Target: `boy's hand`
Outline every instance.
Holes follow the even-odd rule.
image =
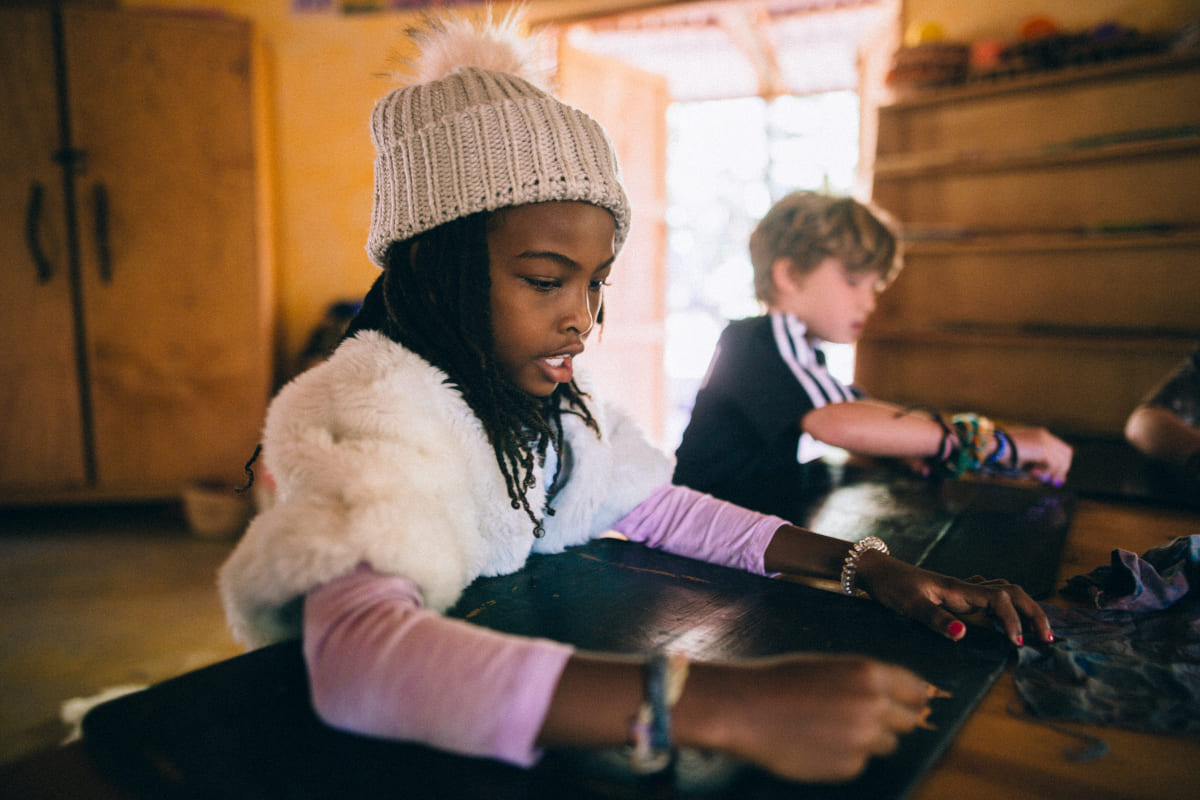
[[[1018,466],[1036,478],[1058,486],[1064,483],[1072,462],[1073,452],[1071,447],[1042,427],[1013,426],[1004,428],[1017,449],[1019,461]]]

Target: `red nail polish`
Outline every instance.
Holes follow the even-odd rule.
[[[966,629],[964,624],[960,621],[954,621],[948,626],[947,631],[951,637],[955,639],[959,638],[964,634]]]
[[[1019,646],[1023,646],[1024,642],[1023,635],[1018,635],[1016,638],[1016,642]]]
[[[1045,641],[1048,643],[1054,642],[1055,640],[1054,634],[1051,632],[1047,632],[1045,636]]]

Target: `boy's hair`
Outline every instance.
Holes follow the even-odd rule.
[[[543,535],[541,510],[532,509],[525,493],[534,485],[536,467],[544,462],[547,446],[560,446],[562,439],[561,413],[574,413],[599,435],[599,429],[586,404],[587,395],[573,382],[559,385],[547,399],[530,396],[508,378],[493,355],[489,266],[486,238],[492,214],[481,212],[448,222],[406,241],[393,243],[385,253],[385,267],[368,292],[360,310],[344,334],[346,339],[365,329],[379,331],[443,371],[484,426],[507,486],[512,508],[522,508],[534,524],[535,536]]]
[[[850,274],[878,273],[885,284],[892,281],[902,266],[901,252],[894,226],[883,212],[869,207],[849,197],[838,197],[810,191],[797,191],[784,196],[771,207],[750,236],[749,247],[754,273],[755,296],[764,303],[772,303],[777,298],[772,266],[781,257],[789,258],[800,275],[808,274],[828,257],[839,259]]]

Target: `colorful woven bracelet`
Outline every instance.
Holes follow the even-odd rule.
[[[942,436],[940,440],[937,453],[926,461],[934,465],[945,464],[955,451],[957,442],[956,434],[936,410],[922,406],[911,406],[896,413],[896,419],[914,412],[920,411],[928,415],[930,419],[938,424],[942,431]]]
[[[986,464],[1000,464],[1007,460],[1006,468],[1017,470],[1019,464],[1016,446],[1008,434],[998,426],[994,430],[994,436],[997,443],[996,449],[986,460]]]
[[[949,472],[956,475],[978,471],[985,462],[994,434],[994,426],[991,420],[986,417],[971,413],[961,413],[953,416],[950,423],[957,436],[959,445],[956,452],[944,463]]]
[[[671,710],[680,698],[688,675],[688,661],[686,656],[677,653],[669,655],[657,650],[649,657],[644,666],[643,677],[644,699],[631,723],[630,734],[631,739],[630,766],[635,773],[646,774],[658,772],[669,766],[673,757]]]

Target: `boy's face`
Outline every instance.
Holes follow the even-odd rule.
[[[557,385],[573,378],[573,358],[583,353],[585,340],[593,326],[602,301],[603,288],[613,265],[615,223],[608,210],[583,202],[565,201],[516,206],[498,211],[487,237],[491,286],[490,298],[495,356],[510,379],[530,395],[549,396]]]
[[[865,323],[876,306],[876,297],[883,287],[881,274],[877,272],[853,274],[847,272],[840,259],[828,257],[807,275],[799,275],[789,269],[787,280],[776,279],[778,298],[774,308],[794,314],[805,323],[811,335],[833,343],[854,343],[861,337]]]

